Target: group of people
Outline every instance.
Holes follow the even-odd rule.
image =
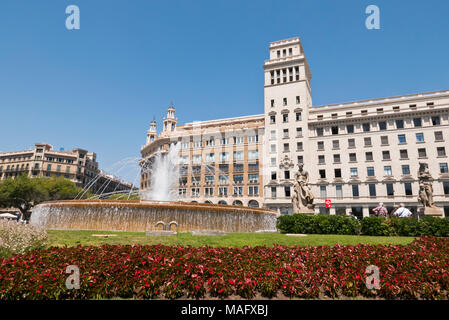
[[[375,216],[393,217],[406,218],[410,218],[412,217],[412,213],[409,209],[408,210],[402,202],[399,206],[397,205],[394,206],[392,211],[389,214],[387,209],[386,206],[385,208],[383,203],[379,203],[379,206],[371,210],[374,212]]]

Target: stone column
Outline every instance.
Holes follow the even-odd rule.
[[[369,207],[365,207],[365,205],[362,209],[362,213],[364,218],[367,217],[369,217]]]

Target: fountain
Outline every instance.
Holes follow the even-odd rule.
[[[171,225],[176,225],[176,231],[186,232],[193,231],[197,234],[202,231],[223,233],[228,232],[254,232],[262,230],[275,230],[278,213],[266,209],[240,206],[196,203],[173,201],[176,195],[173,191],[176,187],[179,171],[177,167],[179,147],[174,143],[166,153],[157,153],[148,168],[142,167],[143,170],[151,170],[151,181],[152,188],[148,191],[140,191],[141,200],[72,200],[48,202],[37,205],[32,212],[30,223],[46,229],[78,230],[117,231],[144,231],[152,235],[172,235],[177,233],[170,230]],[[163,226],[164,230],[158,229],[159,225]]]

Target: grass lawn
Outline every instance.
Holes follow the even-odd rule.
[[[164,236],[160,237],[150,236],[146,236],[144,232],[119,232],[97,231],[62,230],[48,230],[49,238],[49,246],[63,246],[90,245],[119,244],[123,245],[140,244],[145,244],[150,245],[157,244],[172,245],[195,246],[195,247],[207,245],[215,247],[233,247],[254,246],[272,246],[276,244],[283,245],[309,246],[328,245],[332,246],[337,243],[344,245],[354,245],[359,243],[380,244],[399,244],[404,245],[413,241],[414,237],[392,237],[370,236],[338,235],[308,235],[304,237],[293,237],[282,234],[240,233],[231,233],[224,236],[194,236],[189,233],[179,233],[174,236]],[[102,234],[100,235],[112,234],[117,235],[110,237],[101,237],[91,236],[94,234]]]

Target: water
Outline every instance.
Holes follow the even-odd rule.
[[[171,144],[168,153],[159,152],[153,157],[152,162],[146,169],[150,174],[151,180],[151,188],[147,191],[141,191],[141,198],[146,200],[169,201],[176,199],[176,194],[175,190],[179,179],[179,171],[178,169],[180,144]]]
[[[256,208],[187,203],[146,201],[116,201],[106,200],[100,201],[96,200],[90,201],[76,200],[40,204],[35,207],[31,216],[31,224],[47,229],[72,230],[121,231],[141,231],[160,230],[161,226],[156,227],[155,222],[162,221],[167,225],[172,221],[176,221],[179,225],[175,229],[180,232],[196,230],[217,230],[227,232],[254,232],[260,230],[271,230],[275,229],[277,214],[267,210]]]

